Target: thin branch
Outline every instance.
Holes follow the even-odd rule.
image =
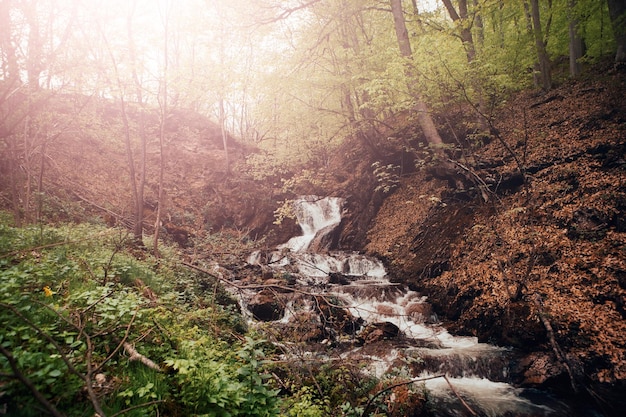
[[[287,19],[289,17],[294,13],[298,11],[306,8],[321,1],[322,0],[311,0],[311,1],[299,5],[294,7],[283,9],[278,16],[271,18],[261,20],[259,23],[263,25],[277,22],[283,20]]]
[[[87,344],[86,359],[87,372],[86,372],[84,380],[85,380],[85,387],[86,389],[95,411],[99,417],[107,417],[103,410],[99,402],[97,395],[93,389],[92,376],[94,374],[92,366],[93,366],[92,356],[93,352],[93,346],[89,335],[85,334],[86,344]]]
[[[11,311],[27,324],[34,330],[51,344],[55,348],[70,371],[82,379],[85,380],[73,365],[67,356],[66,356],[61,347],[49,334],[45,333],[42,329],[21,313],[17,309],[11,305],[0,302],[0,306],[7,309]]]
[[[13,376],[21,381],[29,390],[39,403],[43,405],[49,413],[55,417],[65,417],[57,410],[52,403],[51,403],[39,392],[35,386],[26,376],[22,374],[17,365],[17,362],[11,353],[0,344],[0,353],[5,356],[14,374]]]
[[[115,349],[111,352],[95,370],[96,373],[100,371],[108,361],[112,359],[117,352],[121,349],[128,338],[130,331],[132,325],[138,313],[138,309],[136,309],[133,314],[131,319],[126,327],[125,333],[122,339],[118,344]]]
[[[519,170],[523,177],[525,183],[526,183],[525,168],[523,164],[515,152],[499,133],[498,129],[496,129],[491,118],[484,114],[478,106],[476,106],[470,98],[463,83],[455,77],[450,69],[440,57],[441,63],[448,74],[456,83],[463,95],[467,104],[481,117],[486,121],[489,126],[490,130],[514,160]]]
[[[578,385],[574,374],[568,360],[556,340],[554,331],[549,320],[548,319],[543,308],[541,297],[538,293],[532,295],[532,300],[538,311],[537,313],[547,332],[548,338],[557,359],[564,367],[569,375],[571,387],[576,394],[578,391]]]
[[[391,390],[398,387],[411,384],[417,382],[422,382],[428,380],[439,378],[444,378],[450,387],[454,395],[460,400],[462,404],[468,411],[471,415],[476,416],[478,415],[461,397],[455,389],[445,374],[433,375],[435,376],[413,378],[413,379],[394,384],[378,392],[373,396],[369,400],[365,407],[361,417],[366,417],[369,409],[375,399],[382,394]]]
[[[455,395],[461,402],[462,404],[473,416],[477,416],[477,414],[463,399],[456,390],[446,375],[443,375],[443,377],[448,384],[450,388]]]

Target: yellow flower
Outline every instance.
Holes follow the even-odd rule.
[[[49,286],[44,286],[43,290],[46,297],[51,297],[54,293],[50,288]]]

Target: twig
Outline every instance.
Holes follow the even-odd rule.
[[[453,164],[465,171],[470,175],[476,179],[474,180],[478,183],[478,187],[481,193],[483,199],[485,203],[489,201],[489,197],[487,193],[490,193],[494,195],[496,194],[490,190],[488,186],[482,178],[472,170],[459,162],[449,158],[446,159]]]

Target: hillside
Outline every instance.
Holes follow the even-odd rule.
[[[6,140],[9,145],[0,149],[0,190],[3,208],[17,210],[26,221],[40,219],[47,222],[70,221],[98,221],[113,226],[133,227],[134,211],[129,165],[129,153],[123,140],[127,133],[119,103],[93,97],[61,95],[45,91],[38,99],[39,110],[32,123],[34,130],[32,140],[20,142],[18,133],[8,131],[15,139]],[[144,198],[144,226],[147,234],[152,234],[158,205],[159,172],[162,159],[164,167],[162,213],[163,237],[184,247],[193,246],[193,239],[205,232],[216,232],[225,228],[258,237],[267,234],[279,195],[274,196],[274,184],[255,180],[244,172],[246,157],[258,151],[253,145],[241,143],[229,134],[225,151],[219,124],[191,110],[170,110],[164,126],[163,153],[159,151],[160,119],[157,109],[130,103],[126,111],[129,121],[128,129],[136,183],[145,177]],[[18,96],[12,103],[17,115],[25,111],[26,103]],[[145,165],[142,161],[142,134],[146,141]],[[231,170],[227,174],[227,161]]]
[[[567,82],[547,94],[524,92],[513,96],[494,118],[497,137],[484,147],[473,147],[460,161],[489,186],[488,201],[450,187],[424,170],[404,177],[399,186],[383,203],[367,234],[366,250],[385,259],[396,278],[427,294],[437,310],[459,334],[477,335],[481,340],[517,347],[528,353],[517,369],[522,384],[551,386],[567,392],[571,384],[601,397],[613,389],[624,392],[626,376],[626,222],[626,110],[624,74],[606,67],[595,69],[600,76]],[[609,407],[616,406],[617,398],[605,397]],[[520,167],[524,173],[525,182],[520,181]]]

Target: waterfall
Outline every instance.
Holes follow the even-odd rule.
[[[341,223],[341,211],[343,200],[337,197],[331,197],[321,198],[317,196],[304,196],[294,201],[293,204],[296,218],[303,232],[303,235],[291,238],[287,243],[279,246],[279,249],[283,248],[287,248],[295,252],[304,252],[310,249],[312,243],[316,240],[321,240],[332,232]]]
[[[250,255],[249,262],[274,271],[274,276],[287,276],[295,291],[278,295],[273,308],[281,304],[284,310],[282,316],[267,318],[284,331],[312,344],[332,339],[341,353],[342,360],[368,361],[370,372],[380,378],[400,362],[413,364],[410,368],[414,378],[445,374],[452,385],[482,415],[495,417],[566,416],[570,411],[562,404],[545,395],[515,387],[509,383],[512,350],[479,342],[475,337],[455,337],[438,323],[437,317],[431,310],[426,297],[401,285],[391,282],[381,261],[358,253],[328,252],[328,246],[324,246],[324,253],[316,253],[318,247],[312,242],[329,242],[328,237],[341,222],[343,200],[336,197],[305,196],[294,202],[294,209],[303,235],[294,237],[271,253],[262,256],[258,253]],[[441,416],[465,415],[445,379],[430,379],[424,384],[431,394],[431,401],[442,409]],[[299,317],[306,317],[312,327],[303,328]],[[385,355],[381,355],[380,343],[388,343]],[[401,340],[400,347],[394,340]]]

